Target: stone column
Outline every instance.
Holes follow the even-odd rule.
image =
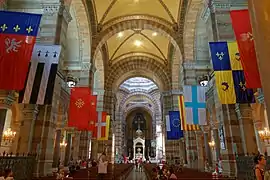
[[[93,159],[97,160],[98,158],[98,144],[97,140],[92,140],[91,145],[91,159]]]
[[[241,134],[239,130],[240,129],[239,125],[239,121],[235,111],[235,105],[222,105],[222,109],[225,113],[223,114],[224,118],[223,126],[224,130],[225,140],[225,149],[227,150],[222,150],[222,156],[223,174],[232,177],[236,176],[236,167],[237,169],[236,163],[236,159],[235,161],[236,156],[240,155],[244,155],[244,150],[243,150]]]
[[[51,112],[56,112],[56,109],[50,105],[43,105],[45,106],[41,106],[35,126],[35,142],[39,142],[36,146],[36,150],[38,153],[38,157],[36,173],[35,175],[38,177],[43,176],[51,175],[52,173],[53,153],[52,149],[54,148],[53,146],[55,139],[56,121],[56,115]],[[56,105],[56,102],[52,102],[55,103]]]
[[[72,144],[72,156],[73,160],[78,160],[79,152],[80,137],[80,133],[82,132],[79,131],[75,131],[73,135],[73,140],[74,140]]]
[[[196,136],[195,131],[186,131],[185,134],[186,150],[187,155],[187,159],[188,167],[191,168],[196,168],[194,169],[198,168],[196,167],[198,159],[197,146],[196,140]]]
[[[33,131],[32,126],[32,122],[34,118],[34,115],[35,105],[25,105],[21,104],[19,105],[20,113],[20,118],[21,126],[18,133],[19,138],[18,143],[17,153],[28,153],[28,142],[32,140],[30,136],[30,132]],[[37,152],[32,149],[30,149],[30,152]]]
[[[249,104],[236,104],[236,112],[238,116],[241,134],[242,136],[242,142],[243,148],[245,155],[250,155],[257,152],[258,148],[256,141],[256,138],[254,130],[254,126],[252,118],[252,110]]]
[[[253,28],[253,32],[258,64],[262,83],[265,99],[266,107],[270,107],[270,84],[268,78],[270,74],[269,68],[270,62],[269,63],[270,52],[268,48],[266,48],[270,46],[270,29],[269,25],[270,19],[270,1],[266,0],[261,0],[259,4],[258,1],[254,0],[249,0],[248,2],[249,10],[251,18]],[[267,108],[267,112],[269,118],[270,116],[270,108]]]
[[[215,151],[216,159],[212,159],[215,161],[213,162],[218,162],[218,161],[220,157],[220,140],[219,136],[218,123],[215,127],[214,125],[212,132],[213,132],[213,136],[215,143]]]
[[[57,129],[59,130],[56,130],[55,135],[54,150],[53,158],[53,162],[52,166],[53,168],[57,168],[58,166],[58,164],[60,156],[60,149],[61,133],[61,129]]]
[[[64,166],[68,166],[68,164],[70,161],[71,154],[72,142],[72,137],[71,133],[68,133],[67,136],[66,141],[67,145],[65,151],[65,153]],[[88,155],[87,158],[88,160]]]
[[[89,145],[90,139],[88,131],[82,131],[80,137],[79,153],[79,157],[81,157],[83,159],[88,159],[89,155]]]
[[[204,140],[203,133],[202,131],[197,131],[195,132],[196,136],[196,143],[197,147],[198,161],[198,168],[196,168],[202,171],[204,170],[204,162],[203,147]]]
[[[209,165],[212,166],[212,161],[211,150],[209,146],[209,142],[211,139],[209,135],[210,127],[206,126],[201,126],[203,133],[204,137],[204,141],[205,153],[206,160],[208,160]]]

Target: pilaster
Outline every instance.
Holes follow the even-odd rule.
[[[254,130],[254,126],[252,118],[252,110],[249,104],[236,104],[236,111],[239,122],[241,134],[242,143],[245,154],[245,155],[249,155],[257,152],[258,148],[256,141],[256,136]]]
[[[188,167],[191,168],[197,169],[198,163],[198,154],[197,147],[196,136],[196,132],[194,131],[186,131],[185,134],[186,149],[187,159]]]

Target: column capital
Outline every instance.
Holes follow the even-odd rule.
[[[202,125],[204,126],[200,126],[201,130],[205,133],[208,133],[210,130],[210,126],[208,125]]]
[[[183,95],[183,90],[169,90],[171,91],[167,91],[161,92],[161,94],[164,98],[166,96],[177,95]]]

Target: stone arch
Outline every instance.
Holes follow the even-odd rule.
[[[137,18],[133,16],[124,16],[126,17],[118,18],[103,25],[102,30],[103,31],[99,32],[93,41],[92,52],[92,57],[95,58],[96,50],[97,49],[101,47],[109,39],[114,35],[120,32],[131,29],[146,29],[158,32],[161,35],[166,37],[171,40],[171,43],[180,51],[181,44],[180,33],[173,31],[173,26],[159,19],[154,19],[154,17],[146,16],[140,16],[139,15],[140,19]],[[146,17],[143,19],[140,17]]]
[[[105,74],[103,73],[105,73],[104,69],[103,58],[101,50],[99,50],[95,60],[95,64],[93,64],[95,67],[94,77],[94,81],[93,88],[96,90],[104,90],[104,85],[105,77],[104,79]]]
[[[91,59],[91,45],[92,41],[91,34],[91,27],[89,18],[87,15],[87,10],[84,5],[82,1],[72,1],[71,3],[70,12],[73,20],[69,24],[67,32],[67,42],[68,46],[66,52],[67,59],[64,65],[65,69],[72,72],[74,68],[75,69],[81,72],[73,76],[79,76],[80,80],[80,85],[85,86],[89,86],[89,72],[91,65],[90,63]],[[71,66],[71,69],[67,68]]]
[[[195,57],[194,56],[194,48],[195,32],[196,24],[198,15],[203,6],[203,1],[201,0],[190,0],[190,2],[188,6],[187,14],[185,19],[184,36],[184,61],[193,61]]]
[[[126,120],[126,118],[128,115],[130,113],[139,108],[142,108],[143,109],[150,114],[152,118],[152,122],[155,122],[153,121],[155,117],[154,118],[154,114],[150,107],[143,105],[132,105],[134,106],[129,106],[131,107],[126,108],[123,114],[123,120]]]
[[[209,54],[208,41],[208,37],[207,26],[208,26],[205,21],[201,16],[201,14],[202,8],[197,15],[196,25],[195,23],[196,28],[194,40],[194,50],[193,48],[194,54],[194,60],[199,61],[206,63],[209,63],[210,56]]]
[[[152,30],[157,32],[161,35],[167,37],[171,42],[175,49],[177,58],[173,58],[171,63],[171,67],[174,67],[171,71],[172,77],[178,77],[174,82],[175,86],[179,87],[182,87],[178,78],[181,71],[177,70],[172,70],[174,69],[180,69],[183,59],[182,55],[184,51],[183,49],[179,49],[182,47],[182,35],[179,31],[174,31],[173,25],[163,21],[155,17],[151,17],[146,15],[139,16],[127,16],[119,18],[109,22],[104,25],[101,32],[99,32],[93,41],[92,52],[91,50],[93,59],[96,57],[97,49],[101,47],[106,41],[114,35],[120,32],[130,29],[145,29]],[[175,68],[175,67],[179,67],[180,68]]]
[[[141,95],[148,98],[149,100],[154,106],[155,111],[159,111],[160,109],[160,103],[158,103],[156,99],[152,96],[146,92],[136,92],[129,94],[123,98],[121,102],[120,101],[118,109],[121,105],[125,105],[125,104],[130,98],[134,96]]]
[[[157,84],[159,88],[163,90],[165,89],[169,90],[171,86],[170,79],[165,67],[160,63],[150,58],[146,57],[147,58],[141,58],[131,57],[123,60],[111,67],[105,82],[106,88],[107,89],[112,88],[114,85],[114,90],[119,87],[120,84],[125,80],[131,77],[138,76],[138,73],[141,77],[146,76],[146,78],[150,79]]]

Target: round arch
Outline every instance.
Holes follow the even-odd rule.
[[[127,79],[133,77],[140,75],[141,77],[145,77],[152,80],[152,81],[156,83],[160,90],[166,90],[171,88],[170,78],[164,66],[156,61],[153,61],[153,59],[147,57],[146,59],[131,58],[127,58],[114,65],[110,70],[106,79],[105,84],[107,85],[106,89],[114,87],[113,91],[114,90],[116,90],[119,86],[121,84]]]
[[[153,112],[150,107],[143,105],[134,105],[132,106],[128,106],[130,107],[126,108],[123,114],[123,118],[124,116],[123,120],[126,120],[126,117],[131,113],[134,111],[139,110],[137,109],[142,109],[140,110],[147,112],[152,118],[152,122],[155,122],[153,121],[155,117]]]
[[[90,63],[91,59],[91,45],[92,41],[91,26],[87,10],[82,1],[71,1],[70,12],[72,19],[68,27],[67,32],[67,53],[64,64],[66,70],[70,71],[71,75],[73,73],[73,69],[76,69],[77,72],[74,71],[74,75],[76,78],[80,78],[79,84],[85,86],[89,85],[89,72],[91,65]]]
[[[182,51],[180,50],[181,44],[181,35],[180,33],[173,30],[173,25],[165,21],[155,17],[146,15],[139,15],[135,17],[131,16],[119,17],[119,18],[112,20],[102,26],[102,31],[98,33],[98,34],[93,42],[92,51],[92,58],[95,59],[96,53],[96,49],[100,48],[104,44],[106,43],[108,39],[109,39],[116,34],[123,31],[131,29],[145,29],[154,31],[158,33],[163,36],[167,37],[175,47],[177,50]],[[140,18],[143,17],[145,18]]]
[[[129,100],[131,98],[135,96],[140,95],[147,98],[151,103],[153,106],[155,110],[155,111],[159,111],[160,109],[160,105],[154,97],[147,93],[143,92],[134,92],[136,93],[129,94],[123,98],[121,102],[119,102],[119,104],[118,108],[122,107],[121,106],[126,104]]]
[[[184,48],[180,49],[183,45],[183,36],[181,32],[174,30],[174,25],[168,23],[161,20],[157,18],[144,15],[142,17],[138,15],[139,16],[127,16],[116,19],[107,23],[103,26],[101,31],[96,35],[92,46],[91,55],[92,59],[96,59],[96,55],[99,48],[110,38],[114,35],[120,32],[131,29],[145,29],[154,31],[168,38],[173,46],[176,52],[177,57],[172,59],[171,64],[170,62],[170,67],[175,67],[170,70],[173,78],[169,81],[174,81],[173,83],[177,88],[177,89],[181,88],[182,84],[180,84],[179,77],[181,74],[181,65],[183,60],[182,56],[184,52]]]
[[[190,0],[189,6],[188,7],[187,14],[185,19],[184,36],[184,61],[193,61],[195,57],[194,54],[194,50],[195,42],[194,44],[195,37],[196,31],[195,33],[197,19],[199,13],[203,7],[203,1],[199,0]]]

